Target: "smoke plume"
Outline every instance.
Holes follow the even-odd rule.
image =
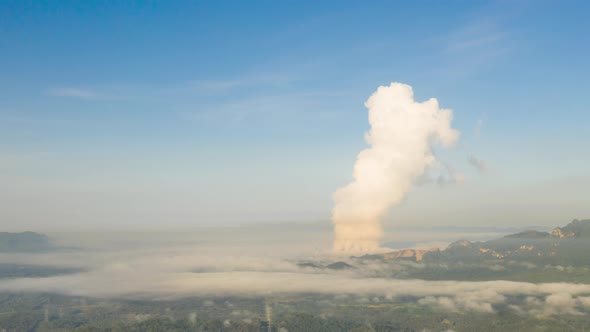
[[[382,234],[381,219],[390,207],[400,202],[410,189],[414,180],[421,176],[436,160],[432,150],[435,143],[447,148],[457,140],[459,133],[451,127],[452,111],[448,109],[440,109],[437,99],[432,98],[424,102],[415,102],[412,87],[401,83],[392,83],[388,86],[382,86],[364,103],[369,112],[369,122],[371,127],[365,138],[369,146],[358,155],[353,172],[353,181],[335,192],[334,199],[333,218],[335,237],[333,250],[349,252],[374,250],[378,248]]]

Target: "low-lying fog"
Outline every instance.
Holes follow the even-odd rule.
[[[342,271],[309,268],[296,265],[302,260],[332,261],[347,260],[349,257],[332,257],[328,254],[331,236],[330,228],[313,224],[293,225],[287,226],[265,225],[170,232],[65,232],[48,234],[60,249],[46,253],[0,254],[0,263],[11,263],[80,268],[82,272],[42,278],[0,279],[0,291],[25,291],[54,292],[67,295],[123,298],[166,299],[200,295],[270,296],[277,294],[312,293],[388,300],[411,297],[419,304],[437,306],[451,310],[471,310],[491,313],[494,305],[501,304],[509,297],[520,296],[523,304],[533,313],[577,312],[577,308],[590,306],[590,285],[559,283],[534,284],[521,282],[499,281],[478,282],[407,280],[379,278],[370,273],[379,266]],[[500,236],[504,230],[482,232],[476,229],[458,229],[430,231],[415,229],[392,231],[388,242],[408,243],[408,239],[414,239],[418,245],[444,244],[462,238],[477,240]],[[400,265],[417,263],[399,262]]]

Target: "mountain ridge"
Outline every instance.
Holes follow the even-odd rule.
[[[390,260],[403,259],[417,262],[437,260],[446,260],[488,258],[502,259],[509,258],[554,258],[559,257],[567,251],[570,255],[573,249],[576,254],[579,250],[578,242],[568,242],[569,241],[584,239],[590,239],[590,219],[574,220],[563,227],[556,227],[550,232],[545,232],[534,230],[527,230],[513,234],[506,235],[500,238],[484,241],[473,242],[463,239],[451,243],[444,249],[435,248],[425,249],[402,249],[390,251],[385,253],[371,254],[360,256],[351,256],[352,259],[371,260]]]
[[[54,247],[47,235],[29,231],[15,233],[7,232],[0,232],[0,252],[41,252],[54,249]]]

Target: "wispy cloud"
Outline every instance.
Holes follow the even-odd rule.
[[[245,82],[238,80],[199,80],[188,82],[185,87],[188,90],[192,90],[199,93],[222,93],[238,87],[243,85]]]
[[[444,161],[439,161],[433,165],[429,171],[425,173],[416,180],[414,184],[419,186],[424,185],[431,184],[435,183],[440,186],[454,185],[463,183],[465,180],[464,174],[449,163]]]
[[[506,41],[507,33],[501,30],[496,23],[491,21],[483,22],[479,22],[468,24],[453,32],[447,37],[446,41],[445,52],[449,54],[463,54],[494,53],[498,50],[504,48],[503,43]]]
[[[481,135],[484,124],[487,118],[487,117],[486,113],[483,113],[478,119],[474,128],[474,135],[475,139],[479,139]]]
[[[236,91],[234,90],[262,87],[266,88],[273,87],[284,87],[298,79],[295,75],[279,72],[275,73],[258,73],[255,75],[249,76],[247,75],[240,77],[228,79],[215,79],[195,80],[189,81],[179,87],[177,90],[187,92],[191,92],[201,94],[221,94]]]
[[[76,98],[81,99],[95,99],[100,98],[100,94],[97,92],[92,90],[72,87],[61,87],[55,88],[48,89],[44,92],[48,95],[56,97]]]
[[[281,93],[264,95],[250,94],[244,97],[217,103],[209,103],[197,108],[199,110],[183,112],[179,114],[188,120],[199,122],[216,122],[227,126],[240,125],[246,123],[250,120],[277,121],[283,122],[287,119],[291,121],[299,121],[315,119],[338,116],[338,112],[344,105],[329,103],[337,97],[342,97],[342,93],[335,91],[320,91],[311,93]]]
[[[438,51],[437,53],[442,62],[439,70],[443,71],[445,76],[449,78],[455,77],[459,77],[476,72],[479,68],[493,64],[502,57],[510,53],[514,47],[511,31],[506,27],[501,24],[501,18],[480,16],[465,23],[450,31],[439,36],[434,42],[434,46]]]
[[[103,101],[126,100],[143,96],[150,96],[154,91],[141,86],[119,85],[112,85],[106,86],[92,88],[68,86],[52,88],[49,88],[44,91],[44,94],[52,97],[84,100],[91,101]]]
[[[469,164],[473,166],[480,174],[484,174],[488,171],[488,167],[487,163],[483,160],[479,158],[474,155],[471,155],[468,160]]]
[[[254,75],[244,75],[231,78],[218,78],[198,79],[175,82],[166,85],[154,84],[122,84],[116,83],[90,87],[86,86],[63,86],[51,87],[44,90],[43,94],[54,97],[87,100],[125,100],[132,99],[136,100],[143,99],[184,98],[203,98],[209,96],[225,95],[230,93],[251,94],[261,89],[274,89],[279,90],[286,87],[291,83],[299,79],[297,75],[281,72],[271,72],[267,73],[258,73]]]

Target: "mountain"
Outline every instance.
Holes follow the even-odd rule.
[[[331,270],[335,273],[346,270],[352,273],[371,277],[384,278],[434,280],[480,281],[504,280],[540,283],[553,282],[564,282],[590,284],[590,261],[587,256],[590,251],[590,219],[575,220],[565,226],[557,227],[550,232],[517,229],[516,233],[486,241],[459,240],[449,244],[443,251],[437,248],[427,249],[402,249],[360,256],[352,256],[345,260],[323,261],[304,261],[297,263],[302,268],[318,270]],[[333,257],[339,260],[343,257]]]
[[[585,258],[590,248],[590,241],[584,241],[590,238],[590,220],[575,220],[565,226],[556,228],[550,233],[531,230],[505,236],[497,239],[481,242],[471,242],[463,240],[452,243],[436,257],[427,255],[424,259],[438,260],[443,259],[453,261],[479,261],[483,258],[518,261],[523,260],[541,264],[578,265]]]
[[[563,227],[557,227],[551,232],[551,236],[559,238],[590,238],[590,219],[582,220],[578,220],[576,219],[567,225]]]
[[[507,238],[561,238],[590,238],[590,219],[582,220],[575,219],[564,227],[557,227],[553,229],[550,233],[533,230],[528,230],[518,233],[505,236]]]
[[[534,230],[528,230],[505,236],[501,238],[480,242],[473,242],[466,240],[459,240],[448,245],[446,249],[440,250],[436,248],[430,249],[402,249],[385,253],[366,255],[358,257],[350,257],[356,260],[378,260],[387,261],[403,259],[418,262],[436,262],[440,263],[449,262],[476,263],[486,259],[490,260],[523,261],[542,264],[571,265],[578,265],[584,260],[590,250],[590,241],[583,241],[590,238],[590,219],[584,220],[575,220],[563,227],[556,227],[551,233]]]
[[[366,255],[358,257],[352,257],[353,259],[370,260],[379,260],[406,259],[416,261],[422,261],[426,254],[435,254],[440,253],[440,248],[432,248],[430,249],[405,249],[397,250],[385,253],[377,254]]]
[[[342,270],[353,269],[355,268],[351,265],[341,261],[337,262],[327,265],[326,268],[334,270]]]
[[[40,252],[55,249],[46,235],[33,232],[10,233],[8,232],[0,232],[0,252]]]
[[[448,245],[444,250],[435,249],[404,249],[355,257],[351,256],[347,264],[353,267],[359,273],[364,273],[373,277],[408,279],[476,281],[497,280],[504,280],[534,282],[561,282],[590,283],[590,261],[587,256],[590,251],[590,219],[585,220],[575,220],[565,226],[557,227],[551,232],[532,230],[523,231],[486,241],[477,241],[459,240]]]
[[[553,235],[547,232],[542,232],[534,230],[528,230],[526,231],[517,233],[509,235],[506,235],[505,238],[532,238],[534,239],[549,238]]]
[[[355,269],[355,267],[345,262],[341,261],[334,262],[326,265],[324,265],[318,262],[311,262],[307,261],[309,262],[301,262],[296,265],[302,268],[321,269],[340,270]]]

